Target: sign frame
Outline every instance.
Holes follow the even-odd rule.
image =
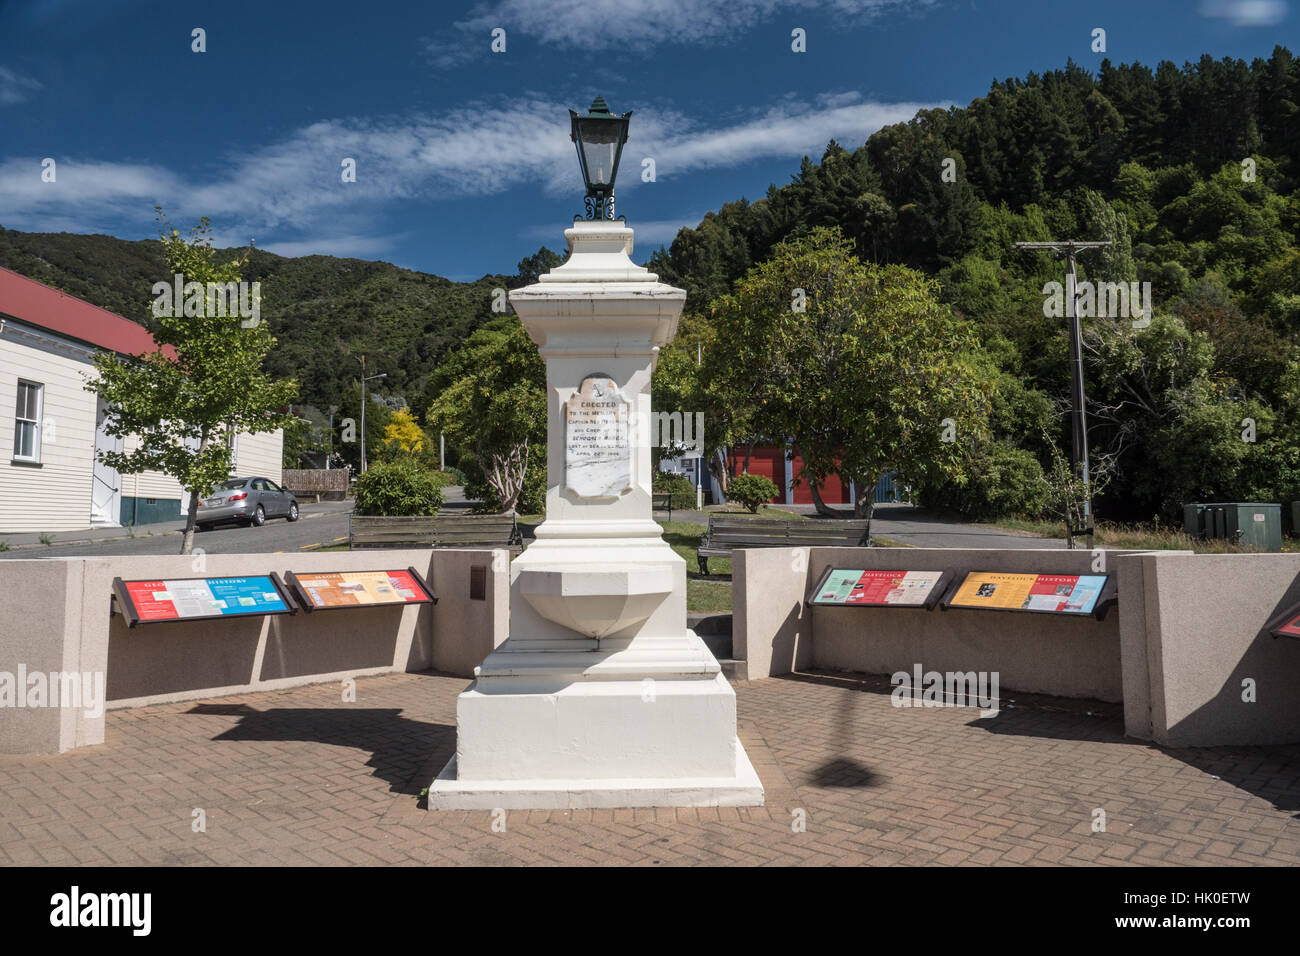
[[[949,569],[899,569],[847,568],[828,565],[805,596],[805,605],[814,608],[901,609],[924,610],[932,610],[945,596],[951,585],[954,572]],[[924,571],[928,573],[938,572],[940,576],[924,602],[920,604],[843,603],[839,604],[817,602],[815,598],[825,585],[830,575],[836,571],[880,572],[906,574],[910,571]]]
[[[1283,632],[1282,628],[1300,617],[1300,602],[1297,602],[1273,617],[1265,624],[1263,630],[1275,639],[1284,638],[1295,640],[1300,640],[1300,635]]]
[[[976,568],[967,571],[959,577],[955,577],[954,582],[940,604],[942,610],[981,611],[993,611],[1013,613],[1047,614],[1059,618],[1092,618],[1098,621],[1104,620],[1111,608],[1118,603],[1116,576],[1110,572],[1096,574],[1086,573],[1015,571],[1010,570],[990,571]],[[966,605],[957,605],[952,603],[965,580],[974,574],[1019,574],[1039,576],[1101,577],[1105,579],[1091,612],[1087,614],[1032,608],[977,607]]]
[[[124,618],[129,630],[141,625],[189,623],[198,621],[227,620],[268,616],[296,615],[300,607],[277,573],[273,571],[265,574],[210,576],[198,576],[183,578],[147,578],[126,580],[115,576],[112,583],[112,592],[115,608]],[[126,587],[128,583],[151,580],[170,581],[205,581],[217,579],[239,577],[264,577],[270,580],[286,609],[230,614],[202,615],[151,620],[141,618]]]
[[[405,570],[422,590],[424,597],[417,600],[394,602],[340,605],[331,607],[316,607],[295,572],[287,571],[285,575],[286,585],[299,605],[307,614],[330,611],[417,606],[426,604],[435,605],[439,602],[432,588],[421,574],[413,567],[408,566]],[[302,572],[309,575],[332,574],[388,574],[394,569],[382,568],[341,571],[324,571]]]

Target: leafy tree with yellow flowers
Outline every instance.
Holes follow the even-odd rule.
[[[404,452],[414,453],[422,450],[426,436],[423,430],[406,407],[394,412],[390,421],[386,426],[383,433],[384,443],[396,442]]]

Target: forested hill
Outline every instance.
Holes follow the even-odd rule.
[[[1063,281],[1062,265],[1047,254],[1016,251],[1017,240],[1109,239],[1114,250],[1080,256],[1081,279],[1150,282],[1156,323],[1139,334],[1120,335],[1129,324],[1085,323],[1093,450],[1115,467],[1107,504],[1110,516],[1150,519],[1153,514],[1176,515],[1183,501],[1290,500],[1300,495],[1300,66],[1289,50],[1278,46],[1269,58],[1249,62],[1205,56],[1195,63],[1115,66],[1104,60],[1095,75],[1074,64],[1040,75],[995,81],[987,94],[964,107],[921,111],[911,121],[882,128],[855,150],[831,142],[819,164],[806,158],[796,176],[759,199],[731,201],[653,255],[649,266],[665,281],[687,288],[687,311],[707,316],[708,304],[785,239],[831,225],[853,240],[861,260],[908,265],[934,277],[957,317],[970,320],[999,379],[994,446],[976,451],[989,482],[982,488],[938,489],[930,500],[974,514],[1028,509],[1016,500],[992,500],[1005,489],[1030,488],[1049,456],[1044,430],[1068,446],[1061,408],[1068,395],[1063,320],[1044,316],[1044,282]],[[1261,426],[1252,439],[1242,439],[1246,418]]]
[[[1236,291],[1254,293],[1278,243],[1293,244],[1297,225],[1295,191],[1300,182],[1300,65],[1288,49],[1278,46],[1266,61],[1215,60],[1206,54],[1196,64],[1114,65],[1104,60],[1095,76],[1072,62],[1063,70],[994,82],[987,95],[962,108],[921,111],[909,122],[881,128],[861,147],[848,151],[832,142],[819,165],[806,158],[790,185],[772,187],[756,203],[741,198],[708,215],[698,228],[682,230],[667,252],[657,253],[653,268],[686,287],[696,308],[724,291],[778,241],[820,225],[836,225],[857,242],[860,257],[873,261],[903,263],[933,274],[973,254],[994,262],[1012,258],[1008,244],[1015,239],[1061,238],[1093,224],[1080,221],[1079,198],[1085,190],[1095,190],[1129,218],[1138,270],[1145,278],[1162,277],[1165,263],[1181,262],[1192,279],[1218,268]],[[1241,162],[1255,157],[1255,188],[1241,188]],[[1214,248],[1226,228],[1241,234],[1235,249]],[[1174,279],[1156,291],[1169,299],[1184,290]],[[945,182],[941,175],[947,158],[955,161],[956,182]],[[1232,167],[1228,182],[1218,180],[1224,167]],[[1010,235],[1010,225],[1036,235]]]
[[[267,364],[271,372],[300,379],[300,401],[323,408],[339,403],[354,389],[359,372],[358,355],[366,354],[369,370],[387,372],[378,391],[402,396],[422,414],[426,403],[420,392],[440,359],[491,317],[492,290],[531,281],[531,276],[486,276],[473,283],[461,283],[379,262],[321,256],[289,258],[254,250],[243,278],[262,282],[262,314],[279,341]],[[101,235],[24,233],[0,228],[0,265],[148,325],[152,284],[166,279],[159,241],[129,241]],[[542,252],[520,264],[521,273],[550,267],[559,259]],[[217,258],[233,257],[241,251],[227,250]]]

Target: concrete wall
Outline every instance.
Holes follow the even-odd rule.
[[[372,674],[433,669],[465,676],[507,636],[509,573],[505,552],[414,549],[376,552],[334,552],[281,555],[253,554],[190,556],[121,556],[87,559],[13,560],[0,565],[0,673],[82,671],[104,675],[108,709],[285,687]],[[399,608],[352,609],[278,616],[127,627],[122,616],[109,613],[112,578],[134,579],[393,568],[415,567],[431,585],[440,603]],[[103,718],[78,709],[0,707],[0,752],[57,752],[103,740]],[[485,591],[482,601],[470,598],[470,568],[484,567]]]
[[[734,613],[733,642],[737,655],[744,653],[748,678],[777,675],[808,666],[871,673],[910,671],[917,662],[927,670],[997,671],[1002,689],[1119,701],[1122,697],[1119,617],[1113,609],[1105,620],[996,611],[806,607],[802,604],[810,587],[829,566],[869,569],[955,570],[959,577],[973,570],[1079,573],[1094,573],[1092,552],[1059,550],[906,549],[816,548],[743,550],[733,558]],[[1119,552],[1105,552],[1109,572],[1116,572]],[[1143,594],[1139,591],[1129,609],[1140,608]]]
[[[811,610],[813,630],[812,657],[817,666],[873,673],[908,671],[918,662],[927,670],[998,672],[1002,689],[1119,702],[1122,698],[1119,617],[1113,609],[1101,623],[1090,616],[1061,616],[964,609],[875,609],[818,607]],[[969,571],[1094,573],[1092,552],[1081,550],[872,549],[814,548],[809,563],[809,587],[828,566],[880,569],[955,570],[959,579]],[[1115,572],[1119,552],[1104,552],[1108,571]],[[1131,604],[1142,599],[1141,595],[1124,595]]]
[[[1300,600],[1300,554],[1196,555],[1153,554],[1141,556],[1146,596],[1145,661],[1149,676],[1149,712],[1145,721],[1137,714],[1131,722],[1126,699],[1127,732],[1173,746],[1208,746],[1238,744],[1275,744],[1300,742],[1300,640],[1273,638],[1262,630],[1268,621]],[[1254,681],[1254,701],[1243,700],[1243,680]]]
[[[1300,599],[1300,554],[1194,555],[1188,552],[1105,552],[1106,570],[1117,575],[1119,602],[1104,621],[988,611],[803,607],[806,591],[828,566],[880,569],[1024,571],[1092,573],[1092,553],[1083,551],[813,548],[740,551],[733,558],[735,655],[746,660],[746,676],[752,679],[812,667],[879,673],[907,672],[918,662],[927,670],[998,671],[1001,689],[1123,702],[1127,735],[1173,746],[1253,745],[1300,742],[1300,641],[1272,638],[1262,630],[1268,621]],[[1243,681],[1253,681],[1254,700],[1243,700]]]
[[[803,602],[811,582],[808,576],[809,552],[809,548],[742,549],[733,553],[733,657],[745,662],[743,677],[747,680],[779,675],[811,666],[813,659],[811,622]]]
[[[98,716],[87,715],[85,707],[20,706],[16,687],[21,675],[64,673],[104,674],[106,641],[83,641],[85,603],[80,599],[83,578],[77,562],[51,560],[39,561],[0,561],[0,753],[50,753],[103,742],[103,697],[98,700]]]

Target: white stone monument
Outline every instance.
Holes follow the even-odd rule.
[[[533,542],[512,564],[510,637],[475,670],[475,681],[457,700],[457,752],[429,789],[429,809],[489,809],[762,805],[763,788],[736,734],[736,698],[709,649],[686,625],[686,564],[664,541],[651,513],[650,384],[659,349],[674,336],[686,294],[631,261],[633,230],[618,221],[578,221],[565,233],[570,254],[565,264],[509,297],[546,363],[548,400],[547,515]]]

